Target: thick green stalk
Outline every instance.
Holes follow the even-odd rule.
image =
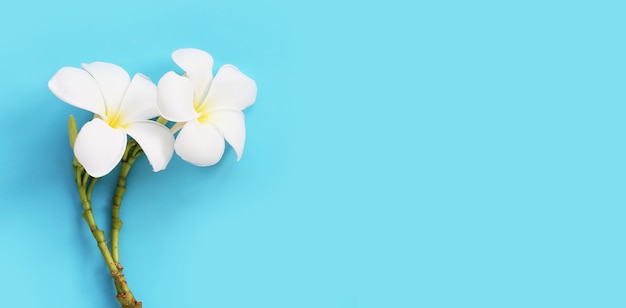
[[[104,231],[98,228],[92,211],[91,202],[91,193],[97,179],[91,178],[85,171],[83,167],[75,163],[74,166],[74,172],[83,210],[82,216],[87,224],[105,261],[107,267],[113,279],[117,292],[117,298],[122,307],[127,308],[142,308],[142,303],[137,301],[132,293],[122,272],[122,266],[118,263],[114,261],[106,242]]]

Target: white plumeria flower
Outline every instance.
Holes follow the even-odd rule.
[[[158,107],[162,116],[171,121],[177,122],[176,127],[183,126],[176,139],[174,148],[177,154],[186,161],[199,166],[210,166],[216,164],[222,158],[225,147],[224,139],[232,146],[239,160],[243,152],[246,135],[243,110],[253,104],[256,98],[257,90],[255,82],[232,65],[224,65],[219,69],[214,78],[212,73],[213,59],[208,53],[197,49],[188,48],[175,51],[172,55],[174,62],[186,72],[185,76],[180,76],[170,71],[161,78],[158,84]]]
[[[134,138],[141,147],[155,172],[165,169],[173,154],[174,137],[167,127],[150,119],[159,115],[156,103],[157,89],[147,76],[136,74],[132,80],[126,71],[117,65],[101,62],[95,62],[90,64],[82,64],[82,69],[71,67],[63,67],[52,77],[48,84],[51,91],[61,100],[71,105],[94,113],[95,117],[82,127],[75,140],[74,151],[76,158],[84,167],[88,174],[94,177],[101,177],[109,173],[121,161],[127,142],[127,134]]]

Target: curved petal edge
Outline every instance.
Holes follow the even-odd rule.
[[[104,176],[111,172],[120,161],[124,153],[127,141],[127,136],[123,131],[114,129],[100,119],[96,118],[84,124],[76,138],[74,146],[74,153],[77,159],[85,169],[89,175],[96,178]]]
[[[130,124],[126,131],[139,144],[146,155],[148,160],[152,167],[154,172],[164,170],[167,166],[173,155],[174,147],[174,139],[173,135],[169,129],[163,125],[154,121],[141,121]]]

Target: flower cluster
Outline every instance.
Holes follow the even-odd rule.
[[[117,292],[116,297],[122,308],[142,308],[142,302],[137,300],[131,291],[124,274],[119,255],[119,241],[121,226],[120,211],[128,173],[136,159],[144,153],[155,172],[165,169],[175,152],[184,160],[197,166],[210,166],[220,162],[227,142],[233,147],[239,161],[243,152],[246,135],[243,110],[252,105],[256,99],[257,89],[255,82],[232,65],[223,65],[213,77],[213,58],[205,51],[188,48],[175,51],[172,55],[174,61],[184,72],[183,76],[171,71],[164,74],[156,85],[145,75],[137,74],[132,77],[122,68],[110,63],[98,62],[83,64],[81,68],[63,67],[49,80],[48,87],[61,100],[76,107],[92,112],[95,116],[78,131],[74,118],[70,116],[69,125],[70,143],[73,148],[75,158],[73,162],[74,174],[83,211],[83,217],[99,248]],[[110,236],[109,240],[98,226],[91,207],[91,197],[94,186],[98,179],[110,173],[122,161],[117,185],[112,198]]]
[[[170,71],[160,79],[157,87],[146,75],[136,74],[131,78],[125,70],[115,64],[100,62],[83,64],[82,68],[68,67],[61,68],[48,83],[50,90],[61,100],[71,105],[94,113],[94,119],[86,123],[80,130],[74,144],[74,153],[77,160],[93,178],[107,175],[122,159],[129,136],[139,144],[155,172],[165,169],[175,151],[183,160],[198,166],[211,166],[220,161],[225,148],[225,140],[233,147],[239,160],[243,152],[245,140],[245,128],[243,110],[254,103],[257,91],[255,82],[232,65],[223,65],[213,77],[213,57],[202,50],[187,48],[175,51],[172,55],[174,62],[185,72],[182,76]],[[171,129],[153,119],[159,116],[175,123]]]

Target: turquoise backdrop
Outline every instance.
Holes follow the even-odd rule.
[[[146,308],[199,307],[240,308],[377,308],[626,307],[626,146],[626,17],[625,1],[486,1],[400,1],[336,1],[232,0],[120,1],[7,1],[0,11],[1,64],[0,95],[3,129],[0,183],[0,307],[116,308],[113,285],[81,213],[80,202],[72,177],[72,153],[67,140],[66,121],[72,113],[82,125],[91,115],[59,101],[47,88],[47,82],[60,67],[95,61],[112,62],[157,81],[167,70],[178,70],[169,55],[180,47],[196,47],[212,53],[217,66],[232,62],[258,83],[257,103],[245,112],[248,138],[241,162],[229,147],[222,162],[211,168],[194,167],[175,157],[164,172],[153,173],[144,157],[132,169],[122,212],[121,257],[130,286]],[[108,229],[110,196],[115,185],[115,175],[106,178],[94,189],[94,211],[100,225]]]

